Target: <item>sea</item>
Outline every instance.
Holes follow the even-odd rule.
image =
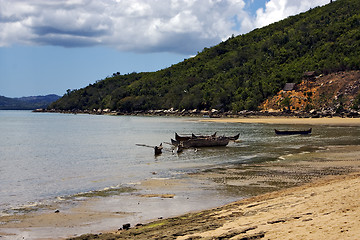
[[[281,160],[282,156],[320,149],[330,145],[349,145],[360,144],[360,127],[262,124],[248,123],[227,123],[199,121],[203,118],[143,116],[122,116],[46,113],[34,113],[30,111],[5,111],[0,111],[0,216],[16,214],[32,206],[48,204],[65,199],[70,200],[85,193],[107,191],[111,189],[121,189],[149,179],[181,179],[189,174],[214,168]],[[215,132],[219,135],[232,136],[240,133],[239,142],[231,142],[227,147],[209,148],[194,150],[186,150],[178,155],[169,144],[176,131],[180,135],[196,134],[201,135],[209,135]],[[244,196],[228,196],[209,189],[205,207],[227,203]],[[312,134],[304,136],[276,136],[273,129],[306,129],[312,127]],[[153,147],[162,143],[164,149],[161,155],[155,157]],[[193,186],[205,191],[199,186]],[[92,197],[99,197],[98,193]]]

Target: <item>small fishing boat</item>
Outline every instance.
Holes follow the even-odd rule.
[[[159,146],[155,146],[154,149],[154,154],[156,155],[160,155],[162,152],[162,148],[163,150],[162,142]]]
[[[137,146],[147,147],[155,149],[154,150],[154,155],[156,156],[161,154],[163,149],[162,143],[161,142],[159,146],[152,146],[144,144],[134,144]]]
[[[180,146],[180,144],[183,148],[200,147],[209,147],[222,146],[226,146],[229,142],[230,141],[235,141],[239,138],[240,134],[240,133],[236,135],[227,137],[228,136],[221,136],[217,137],[216,132],[213,134],[208,136],[196,135],[192,133],[191,137],[189,136],[179,136],[176,132],[175,135],[175,139],[177,140],[171,139],[171,144],[175,146]]]
[[[240,135],[240,133],[238,134],[237,135],[228,137],[230,139],[228,140],[234,141],[238,140],[238,139]]]
[[[199,136],[192,133],[191,136],[182,136],[178,135],[175,131],[175,140],[178,141],[186,141],[190,139],[201,138],[216,137],[216,131],[214,134],[207,136]]]
[[[193,139],[196,138],[205,138],[212,137],[216,137],[217,132],[215,132],[215,133],[209,136],[199,136],[192,133],[192,137]]]
[[[307,130],[279,130],[275,129],[275,133],[278,135],[303,135],[310,134],[312,132],[312,128],[311,128]]]
[[[175,140],[179,142],[182,141],[186,141],[192,138],[192,136],[179,136],[175,131]]]
[[[211,147],[222,146],[226,146],[229,142],[230,141],[228,137],[210,137],[206,138],[197,138],[191,139],[184,141],[181,142],[183,147],[185,148],[198,147]]]
[[[171,140],[171,144],[175,146],[179,145],[180,141],[179,141],[172,139]]]

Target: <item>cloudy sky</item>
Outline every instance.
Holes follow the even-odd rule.
[[[239,35],[280,20],[289,16],[329,3],[330,0],[167,0],[0,0],[0,96],[15,97],[51,94],[63,95],[67,89],[77,89],[118,72],[123,74],[133,72],[155,71],[170,66],[194,55],[205,47],[211,47],[233,35]]]

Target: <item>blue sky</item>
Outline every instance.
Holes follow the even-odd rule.
[[[67,89],[78,89],[118,72],[123,73],[154,71],[168,67],[194,55],[205,47],[211,47],[231,36],[246,33],[255,28],[261,27],[315,7],[329,3],[330,0],[167,0],[20,0],[0,0],[0,96],[15,97],[54,94],[63,95]]]

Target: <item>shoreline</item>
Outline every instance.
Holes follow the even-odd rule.
[[[360,126],[360,118],[344,118],[340,117],[324,118],[301,118],[295,117],[289,116],[291,117],[251,117],[243,118],[245,117],[227,118],[202,119],[198,121],[212,122],[235,123],[255,123],[270,124],[293,125],[321,125],[344,126]]]
[[[339,175],[344,176],[360,170],[360,163],[358,157],[360,154],[360,146],[329,146],[332,159],[328,160],[328,151],[322,150],[312,153],[297,154],[293,156],[286,156],[286,161],[274,162],[270,164],[252,164],[252,166],[245,164],[238,168],[220,169],[213,169],[209,171],[193,174],[189,174],[191,178],[201,181],[211,181],[222,184],[224,191],[235,191],[234,193],[240,189],[248,194],[247,199],[253,199],[254,195],[274,193],[281,192],[285,189],[291,189],[301,184],[311,184],[310,181],[317,181],[327,175]],[[42,228],[44,232],[51,231],[51,227],[39,224],[42,221],[56,226],[60,223],[54,220],[54,216],[64,216],[62,224],[66,224],[70,228],[81,228],[80,221],[85,222],[85,226],[90,221],[96,222],[100,219],[108,218],[112,222],[128,213],[122,211],[105,213],[91,212],[88,206],[81,206],[84,208],[79,207],[79,215],[67,214],[61,210],[61,214],[56,214],[52,211],[47,214],[28,219],[27,225],[21,227],[26,230],[33,228]],[[251,123],[284,124],[288,125],[295,124],[303,124],[343,126],[360,126],[360,119],[352,118],[333,118],[309,118],[309,119],[289,117],[250,117],[248,118],[235,118],[193,119],[197,121],[208,121],[242,123]],[[155,191],[155,195],[142,196],[143,199],[154,199],[160,202],[172,201],[177,200],[179,205],[182,202],[173,197],[174,188],[171,184],[179,184],[165,180],[159,184],[158,180],[156,184],[150,184],[148,190],[152,192],[166,186],[170,188],[167,193],[158,193]],[[166,225],[163,221],[167,222],[171,219],[178,219],[176,224],[181,225],[185,232],[188,223],[194,228],[197,228],[193,224],[199,226],[202,224],[194,222],[196,220],[182,221],[183,215],[179,217],[171,218],[160,221],[160,225]],[[104,232],[113,231],[122,226],[125,222],[120,220],[117,228],[109,227],[106,221],[99,225]],[[147,229],[153,224],[159,222],[148,222],[159,217],[158,215],[149,215],[147,219],[138,223],[144,223],[144,227]],[[112,233],[118,236],[123,237],[142,228],[142,227],[135,228],[133,223],[130,230]],[[0,236],[6,239],[5,234],[2,230],[6,224],[1,218]],[[94,233],[90,236],[101,236],[95,233],[100,231],[98,230],[94,231],[88,227],[86,233]],[[21,226],[16,224],[22,220],[16,219],[9,220],[14,224],[14,228]],[[211,212],[215,215],[217,214],[216,209],[205,210],[204,212]],[[197,208],[195,211],[190,209],[188,214],[200,213]],[[171,226],[169,226],[168,232],[178,231]],[[168,236],[165,231],[156,233],[164,236]],[[180,214],[175,214],[169,216],[178,216]],[[150,231],[157,231],[150,227]],[[119,239],[133,239],[131,237]],[[137,239],[147,239],[148,235],[146,237]],[[92,239],[90,238],[77,238],[80,239]],[[233,209],[232,211],[236,212],[239,210]],[[354,157],[355,161],[349,159]],[[219,224],[214,221],[214,225]],[[205,218],[200,221],[206,221]],[[55,239],[50,237],[46,239]],[[87,214],[82,214],[87,211]]]
[[[98,200],[86,202],[69,212],[61,210],[60,213],[49,212],[44,214],[33,214],[22,223],[23,219],[15,218],[10,220],[8,227],[28,231],[41,231],[48,234],[48,238],[43,236],[24,239],[64,239],[60,237],[50,237],[54,228],[76,229],[91,233],[69,239],[83,240],[88,239],[144,239],[155,239],[159,238],[170,239],[227,239],[231,236],[250,237],[265,235],[266,237],[282,235],[281,239],[287,239],[308,231],[307,228],[312,228],[311,224],[315,224],[318,228],[311,231],[323,234],[330,239],[338,239],[348,235],[337,235],[328,230],[333,235],[326,235],[321,229],[330,228],[325,224],[317,221],[325,217],[333,219],[344,218],[340,212],[352,213],[351,217],[360,216],[360,206],[357,202],[358,196],[349,196],[349,194],[360,194],[360,145],[347,145],[343,146],[329,146],[325,149],[285,156],[283,160],[252,164],[243,164],[237,167],[229,168],[217,168],[188,175],[199,182],[210,181],[220,184],[224,191],[233,192],[235,196],[238,190],[247,194],[247,198],[204,210],[185,210],[186,214],[175,213],[156,220],[159,216],[153,212],[138,226],[131,225],[129,230],[115,230],[127,223],[122,219],[128,213],[120,211],[116,212],[106,211],[113,202],[109,199],[103,203],[103,212],[93,211],[92,204]],[[189,186],[182,180],[178,181],[174,179],[156,179],[142,183],[152,195],[137,195],[144,201],[158,201],[161,205],[177,202],[174,206],[181,206],[186,200],[173,195],[176,186],[184,187]],[[360,221],[356,218],[343,220],[336,224],[338,229],[343,228],[348,230],[343,234],[360,234],[357,226],[349,228],[344,222]],[[3,239],[12,238],[3,231],[6,226],[3,218],[0,230]],[[325,239],[316,235],[301,235],[298,239]],[[340,202],[335,206],[328,205],[331,198],[342,197],[341,201],[330,201],[333,203]],[[351,210],[339,208],[339,203],[345,206],[351,206]],[[90,223],[97,224],[98,230],[94,231]],[[351,202],[341,203],[344,199]],[[118,227],[111,227],[115,222]],[[290,234],[287,229],[292,229]],[[168,194],[163,193],[164,189]]]
[[[345,109],[341,112],[328,111],[324,110],[311,110],[310,112],[302,111],[251,111],[245,110],[238,112],[225,112],[214,109],[210,111],[208,110],[199,110],[195,109],[191,110],[182,110],[182,111],[171,109],[148,110],[129,112],[112,111],[109,109],[78,110],[72,110],[40,109],[36,109],[31,112],[38,113],[52,113],[75,114],[105,115],[120,116],[158,116],[181,117],[200,117],[216,119],[219,118],[244,118],[279,117],[286,117],[303,118],[305,119],[310,118],[314,119],[319,118],[331,118],[335,117],[346,118],[360,118],[360,112],[352,109]]]
[[[251,175],[247,184],[256,186],[256,182],[265,185],[281,179],[285,184],[284,177],[291,186],[283,186],[277,190],[254,196],[222,206],[202,211],[197,211],[175,217],[155,221],[139,226],[133,227],[128,230],[121,230],[109,233],[84,235],[80,237],[68,238],[73,240],[96,239],[173,239],[185,240],[190,239],[261,239],[265,237],[270,239],[355,239],[360,233],[358,226],[360,219],[360,204],[357,200],[360,196],[360,146],[332,146],[328,149],[302,156],[296,155],[288,156],[286,163],[282,162],[274,165],[260,164],[256,166],[251,170],[269,171],[267,175],[261,174],[255,174],[255,182]],[[209,174],[221,179],[223,174],[233,181],[238,183],[244,180],[244,171],[249,165],[235,173],[233,168],[224,173],[216,171]],[[307,172],[309,174],[303,179],[298,179],[298,184],[291,181]],[[204,173],[195,177],[209,177],[208,173]],[[241,181],[234,180],[234,176],[238,176]]]
[[[188,111],[184,113],[174,112],[169,112],[166,110],[158,110],[150,112],[143,112],[125,113],[105,111],[62,111],[38,109],[33,111],[36,113],[51,113],[74,114],[106,115],[113,116],[138,116],[161,117],[186,117],[193,118],[200,121],[209,122],[240,123],[252,123],[273,124],[296,125],[304,124],[313,125],[322,125],[345,126],[360,126],[360,112],[351,112],[343,114],[332,114],[328,115],[315,112],[311,113],[264,112],[260,112],[244,111],[244,113],[236,114],[229,113],[213,114],[208,111]]]

